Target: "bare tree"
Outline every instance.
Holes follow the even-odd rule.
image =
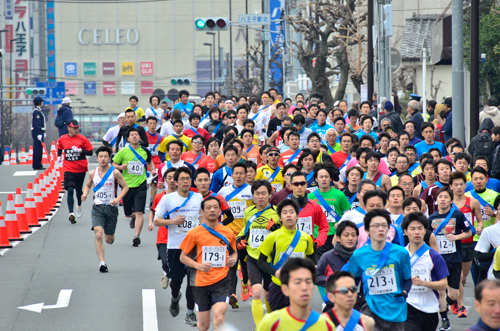
[[[437,100],[437,95],[439,91],[440,89],[441,91],[441,84],[444,82],[441,80],[439,80],[437,84],[434,84],[434,72],[437,66],[433,65],[431,67],[431,68],[430,89],[431,87],[430,92],[432,100]]]
[[[301,42],[292,44],[297,57],[302,67],[311,81],[313,91],[323,95],[325,101],[330,107],[335,100],[343,99],[351,70],[348,52],[351,46],[360,46],[365,37],[359,31],[366,25],[367,13],[364,9],[360,12],[356,12],[357,7],[366,9],[365,0],[318,0],[301,6],[296,15],[285,18],[296,32],[302,34],[303,38]],[[362,72],[366,65],[362,64],[361,55],[363,50],[361,46],[358,55],[359,62],[355,63],[355,73],[361,73],[361,78],[355,75],[356,82],[362,81]],[[332,96],[329,79],[334,74],[340,75],[339,85],[336,94]],[[332,60],[336,60],[337,66],[332,66]]]

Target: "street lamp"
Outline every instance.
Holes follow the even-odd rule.
[[[206,32],[207,35],[212,35],[213,39],[213,64],[212,69],[213,67],[212,74],[212,80],[215,80],[215,59],[216,54],[215,47],[215,32]],[[219,43],[219,58],[220,56],[220,41]],[[215,88],[215,83],[213,83],[213,85]],[[214,87],[213,89],[212,87],[212,92],[214,91]],[[220,68],[220,64],[219,62],[219,66]],[[220,76],[219,77],[220,79]]]
[[[211,91],[214,91],[214,79],[213,75],[212,58],[212,46],[214,46],[210,43],[206,43],[202,44],[205,46],[209,46],[210,52],[210,68],[211,76],[210,74],[211,80]]]

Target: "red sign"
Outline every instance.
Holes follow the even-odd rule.
[[[115,75],[115,63],[113,62],[103,62],[103,75]]]
[[[141,62],[140,65],[140,71],[141,75],[153,75],[153,62]]]
[[[153,94],[154,89],[153,88],[153,81],[141,81],[141,94],[145,94],[149,95]],[[142,68],[141,69],[142,71]]]
[[[7,31],[6,34],[6,52],[11,53],[12,53],[12,47],[11,49],[12,43],[8,41],[14,39],[13,34],[13,25],[6,25],[5,27]]]
[[[116,90],[115,86],[115,82],[103,82],[103,94],[106,95],[115,95]]]

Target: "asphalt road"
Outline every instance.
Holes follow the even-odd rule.
[[[90,222],[91,199],[83,204],[84,215],[72,226],[69,221],[65,197],[61,206],[51,220],[12,249],[0,251],[0,330],[47,330],[54,331],[65,330],[129,330],[133,331],[180,330],[197,330],[184,324],[187,303],[182,299],[180,315],[173,319],[169,313],[170,291],[162,289],[159,282],[162,274],[161,263],[157,260],[156,229],[149,233],[145,227],[141,237],[142,243],[139,247],[132,247],[133,232],[130,228],[121,208],[114,245],[105,245],[106,260],[110,272],[104,275],[98,271],[99,262],[94,249],[94,237]],[[35,176],[12,176],[17,171],[31,170],[29,166],[0,166],[0,198],[5,211],[8,192],[15,192],[16,186],[25,191],[29,181],[33,181]],[[251,310],[251,299],[247,302],[241,302],[238,310],[229,309],[226,315],[226,321],[233,324],[241,331],[252,331],[254,326]],[[451,316],[452,330],[462,330],[476,322],[478,316],[473,307],[473,280],[469,279],[466,286],[466,304],[469,316],[466,320]],[[21,309],[17,307],[44,303],[40,313]],[[320,297],[316,290],[312,305],[318,312],[321,308]],[[36,305],[33,309],[40,309],[43,305]],[[69,305],[65,303],[68,299],[70,293]]]

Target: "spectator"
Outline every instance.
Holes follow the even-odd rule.
[[[482,110],[479,115],[480,124],[484,119],[488,118],[491,118],[495,126],[500,126],[500,112],[498,108],[498,102],[496,98],[492,97],[490,97],[487,101],[486,105],[487,107]]]
[[[496,330],[500,329],[500,281],[496,279],[492,280],[485,280],[478,284],[475,289],[475,308],[481,317],[478,322],[465,331],[473,331]]]
[[[411,100],[408,104],[408,112],[411,117],[410,120],[414,123],[415,131],[414,135],[419,139],[423,139],[420,129],[422,124],[424,121],[421,111],[422,107],[421,103],[415,100]]]
[[[55,125],[58,129],[60,138],[63,135],[68,134],[69,132],[67,128],[68,122],[72,120],[73,118],[73,114],[72,109],[70,106],[71,101],[69,97],[64,97],[66,98],[63,98],[61,107],[58,109],[56,118],[54,123]]]
[[[391,125],[395,132],[398,133],[402,130],[403,130],[403,124],[400,115],[396,112],[394,111],[394,107],[391,101],[386,101],[383,108],[384,108],[385,112],[381,117],[381,119],[386,118],[387,118],[391,121]]]
[[[447,97],[444,101],[444,109],[446,112],[446,117],[444,120],[442,117],[438,119],[439,125],[440,123],[442,127],[441,131],[443,132],[445,142],[452,137],[452,99],[451,97]]]

